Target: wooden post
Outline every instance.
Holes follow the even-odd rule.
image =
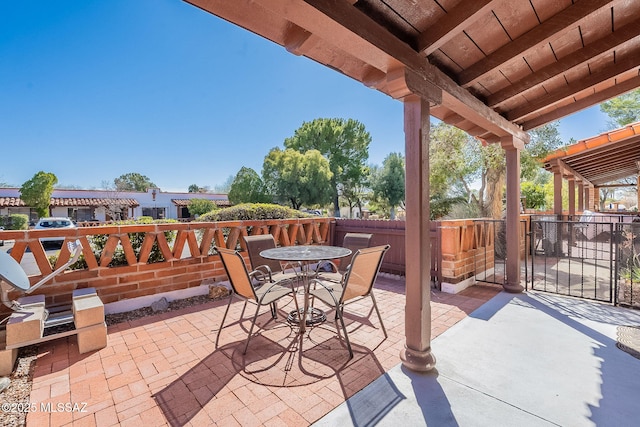
[[[430,279],[430,258],[429,201],[430,197],[429,186],[429,151],[430,107],[428,102],[415,95],[404,97],[405,162],[406,166],[405,194],[406,206],[406,236],[405,240],[406,258],[406,293],[405,326],[406,344],[400,355],[403,365],[412,370],[419,371],[429,371],[435,367],[435,358],[431,352],[430,342],[431,334]]]
[[[577,208],[579,212],[583,212],[585,209],[585,197],[584,199],[585,191],[585,187],[583,183],[584,182],[580,180],[579,182],[578,180],[578,208]]]
[[[573,176],[569,176],[568,181],[568,204],[569,202],[568,208],[568,212],[571,217],[575,216],[576,211],[575,206],[575,180]]]
[[[513,135],[502,139],[501,143],[505,151],[506,159],[506,247],[507,251],[506,266],[506,280],[503,287],[507,292],[517,293],[521,292],[525,289],[520,283],[520,147],[523,147],[524,143],[520,141],[516,141]]]

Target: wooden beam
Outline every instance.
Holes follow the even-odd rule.
[[[640,56],[628,58],[624,63],[618,63],[616,66],[608,68],[599,73],[597,73],[568,85],[562,89],[558,89],[547,95],[527,103],[521,107],[512,110],[506,113],[506,118],[515,122],[538,111],[546,109],[554,104],[564,100],[570,98],[583,91],[591,88],[601,83],[614,78],[622,74],[640,66]],[[618,84],[614,84],[613,88],[620,88]]]
[[[440,19],[425,31],[418,36],[417,41],[418,50],[424,54],[429,55],[456,36],[464,29],[481,17],[491,11],[494,0],[476,0],[473,2],[461,2],[449,11],[447,12],[446,16]]]
[[[636,68],[640,67],[640,55],[633,55],[611,66],[606,68],[585,78],[576,81],[560,89],[557,89],[545,96],[526,103],[521,107],[513,109],[506,114],[506,118],[511,121],[516,121],[533,113],[541,110],[583,91]]]
[[[512,135],[519,139],[528,141],[528,135],[515,125],[488,107],[436,67],[430,64],[423,56],[408,45],[400,40],[368,16],[344,0],[303,0],[308,4],[346,29],[420,75],[423,79],[443,90],[443,104],[453,108],[461,107],[462,114],[469,120],[499,136]],[[344,40],[340,48],[345,49],[352,48],[349,42]],[[312,32],[318,36],[323,37],[317,31]],[[357,52],[349,52],[358,58]]]
[[[640,77],[639,75],[609,88],[579,100],[569,105],[558,108],[552,111],[523,122],[522,125],[525,131],[536,128],[550,122],[590,107],[622,94],[640,87]]]
[[[531,89],[560,74],[567,71],[572,68],[585,64],[594,59],[609,52],[624,43],[640,35],[640,19],[637,19],[617,31],[570,54],[530,75],[523,78],[511,85],[487,97],[487,104],[491,107],[495,107],[527,90]]]
[[[558,165],[565,171],[570,175],[572,175],[574,178],[590,184],[591,184],[591,182],[564,162],[562,159],[558,159]]]
[[[487,74],[512,59],[541,44],[549,41],[568,31],[570,26],[577,24],[591,14],[603,8],[611,6],[611,0],[580,0],[530,30],[514,40],[510,43],[503,46],[458,74],[458,81],[461,86],[466,87],[470,86]]]

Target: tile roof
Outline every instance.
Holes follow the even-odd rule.
[[[191,199],[171,199],[172,203],[174,203],[176,206],[187,207]],[[220,199],[222,200],[210,200],[213,202],[218,206],[230,206],[230,202],[227,200]],[[209,200],[211,199],[206,199]]]
[[[105,206],[116,204],[131,207],[139,206],[139,202],[135,199],[119,198],[51,198],[50,203],[51,206],[62,207],[77,207],[90,206],[94,207]],[[0,207],[23,207],[27,205],[18,197],[0,197]]]
[[[640,121],[621,128],[608,131],[596,136],[582,140],[576,143],[550,153],[543,161],[545,169],[552,171],[558,164],[579,179],[589,182],[596,186],[603,185],[625,178],[638,176],[639,171],[640,151]]]

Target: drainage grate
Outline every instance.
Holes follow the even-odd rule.
[[[640,359],[640,326],[619,326],[617,329],[617,347],[635,357]]]

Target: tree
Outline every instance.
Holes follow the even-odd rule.
[[[601,111],[609,116],[613,120],[610,123],[611,128],[621,127],[640,120],[640,89],[637,89],[612,99],[601,104],[600,107]]]
[[[313,149],[317,150],[328,159],[330,169],[332,176],[330,184],[335,216],[339,218],[339,189],[355,185],[360,185],[367,175],[364,166],[368,158],[368,148],[372,138],[362,123],[352,119],[326,119],[322,118],[307,122],[303,122],[302,126],[296,130],[292,137],[285,139],[284,144],[286,148],[291,148],[303,153]]]
[[[191,193],[208,193],[210,190],[211,189],[207,186],[203,186],[201,187],[195,184],[191,184],[188,188],[188,192]]]
[[[367,186],[369,183],[370,172],[368,167],[364,167],[365,175],[366,179],[359,179],[356,181],[348,181],[347,183],[339,185],[339,194],[346,202],[349,209],[349,218],[353,217],[352,216],[353,207],[358,207],[359,211],[359,217],[362,218],[362,208],[367,196]]]
[[[228,194],[229,191],[234,180],[234,175],[229,175],[227,179],[221,184],[214,186],[214,191],[215,193],[224,194]]]
[[[118,220],[122,219],[127,216],[126,214],[128,205],[124,203],[124,200],[120,196],[119,191],[109,181],[103,180],[101,184],[103,189],[107,191],[106,200],[107,198],[107,203],[105,207],[105,213],[107,218],[113,220]],[[123,216],[123,210],[126,213]]]
[[[404,157],[399,153],[392,153],[387,156],[383,162],[382,168],[374,184],[374,191],[378,197],[388,202],[390,209],[390,218],[395,220],[395,208],[403,204],[405,196],[405,172]]]
[[[521,183],[521,193],[524,198],[525,196],[526,204],[525,208],[532,209],[543,209],[546,204],[547,193],[543,184],[537,184],[533,182],[529,181]]]
[[[228,193],[228,198],[231,204],[250,203],[268,203],[272,202],[272,198],[267,191],[263,181],[256,171],[251,168],[246,167],[242,167],[236,175]]]
[[[531,181],[540,181],[539,175],[547,173],[541,166],[541,161],[549,154],[563,145],[560,135],[559,128],[559,121],[554,121],[532,130],[528,131],[530,137],[530,141],[521,153],[521,178]]]
[[[194,198],[195,199],[190,199],[187,207],[191,216],[199,216],[207,213],[217,209],[217,206],[214,201],[206,199],[202,199]]]
[[[329,202],[332,194],[330,185],[332,174],[329,168],[329,163],[318,150],[309,150],[303,154],[293,149],[287,149],[283,151],[278,148],[273,148],[264,160],[262,175],[268,192],[274,196],[276,200],[282,203],[290,203],[294,209],[298,209],[303,205],[325,204]]]
[[[445,216],[452,204],[462,199],[471,201],[481,207],[481,201],[473,191],[473,185],[481,178],[482,166],[482,153],[480,143],[465,132],[450,125],[441,122],[431,128],[430,132],[429,161],[430,168],[429,173],[431,198],[436,201],[441,207],[437,213]]]
[[[128,173],[122,175],[119,177],[114,179],[114,184],[117,191],[133,191],[146,192],[150,188],[156,188],[157,186],[146,176],[142,175],[138,173]]]
[[[34,175],[34,177],[24,183],[23,184],[20,190],[20,197],[25,204],[26,205],[34,208],[40,217],[46,217],[49,213],[50,201],[55,185],[58,181],[56,174],[40,171]]]

